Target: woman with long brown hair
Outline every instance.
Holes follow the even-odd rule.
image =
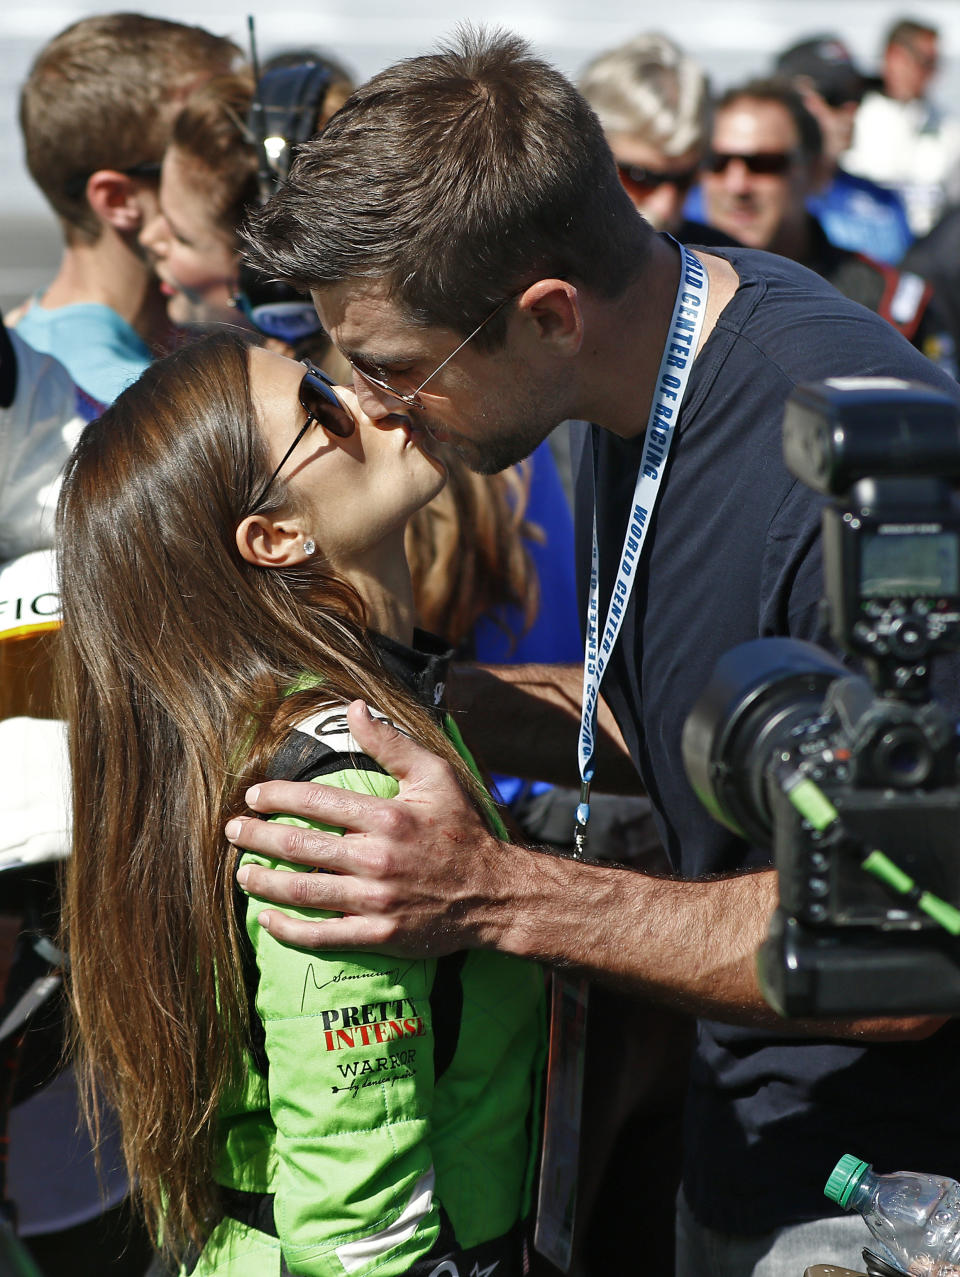
[[[397,784],[358,752],[345,724],[343,707],[356,697],[449,760],[476,804],[497,820],[454,726],[441,710],[443,655],[413,628],[413,597],[403,547],[405,523],[444,483],[443,466],[406,415],[374,423],[316,372],[224,333],[186,347],[147,370],[81,438],[64,478],[59,510],[65,704],[73,772],[74,846],[68,870],[65,915],[79,1063],[92,1097],[99,1082],[121,1118],[126,1162],[148,1218],[169,1250],[202,1249],[181,1271],[207,1275],[427,1273],[440,1264],[497,1266],[498,1277],[520,1272],[542,1028],[542,982],[537,968],[486,952],[415,963],[374,955],[315,955],[284,947],[257,924],[261,905],[235,888],[236,853],[219,832],[251,781],[265,775],[310,778],[392,797]]]

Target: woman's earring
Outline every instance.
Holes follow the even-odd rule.
[[[315,554],[316,546],[315,541],[311,538],[307,538],[303,544],[304,553],[308,556]]]

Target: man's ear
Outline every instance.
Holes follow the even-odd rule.
[[[117,171],[105,169],[94,172],[87,181],[86,194],[89,205],[99,219],[121,233],[135,233],[140,231],[143,219],[137,183],[126,175]]]
[[[584,335],[584,323],[579,293],[575,286],[564,280],[547,278],[537,281],[524,290],[517,300],[518,311],[532,321],[536,339],[553,347],[556,354],[568,357],[579,351]]]
[[[285,519],[277,523],[267,515],[254,514],[246,517],[238,526],[235,534],[238,551],[245,560],[255,566],[273,568],[288,567],[307,560],[313,552],[304,546],[313,544],[294,519]]]

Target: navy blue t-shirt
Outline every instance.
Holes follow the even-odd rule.
[[[929,383],[960,397],[960,389],[876,315],[845,299],[816,275],[784,259],[752,250],[710,248],[735,267],[741,283],[694,363],[663,485],[617,648],[610,659],[603,687],[653,803],[660,835],[676,870],[686,879],[769,865],[770,853],[751,847],[709,817],[685,778],[680,745],[683,722],[722,653],[748,639],[781,634],[820,642],[819,603],[822,589],[819,538],[821,499],[789,474],[781,457],[783,404],[795,384],[843,375],[890,375]],[[823,1184],[841,1153],[853,1152],[885,1170],[912,1168],[960,1176],[960,1113],[954,1080],[960,1035],[953,1021],[925,1042],[860,1046],[833,1040],[787,1038],[756,1029],[702,1020],[692,1070],[687,1112],[684,1183],[692,1209],[702,1223],[729,1233],[754,1233],[836,1211],[822,1195]],[[575,442],[578,583],[583,604],[589,570],[595,446],[602,619],[606,613],[642,449],[642,438],[629,441],[582,424]],[[960,710],[960,661],[941,661],[936,682],[954,712]]]

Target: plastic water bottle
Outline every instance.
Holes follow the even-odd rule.
[[[878,1245],[880,1256],[912,1277],[960,1277],[960,1184],[948,1177],[911,1172],[877,1175],[869,1164],[853,1155],[842,1156],[823,1189],[826,1196],[848,1211],[856,1210],[861,1214]]]

